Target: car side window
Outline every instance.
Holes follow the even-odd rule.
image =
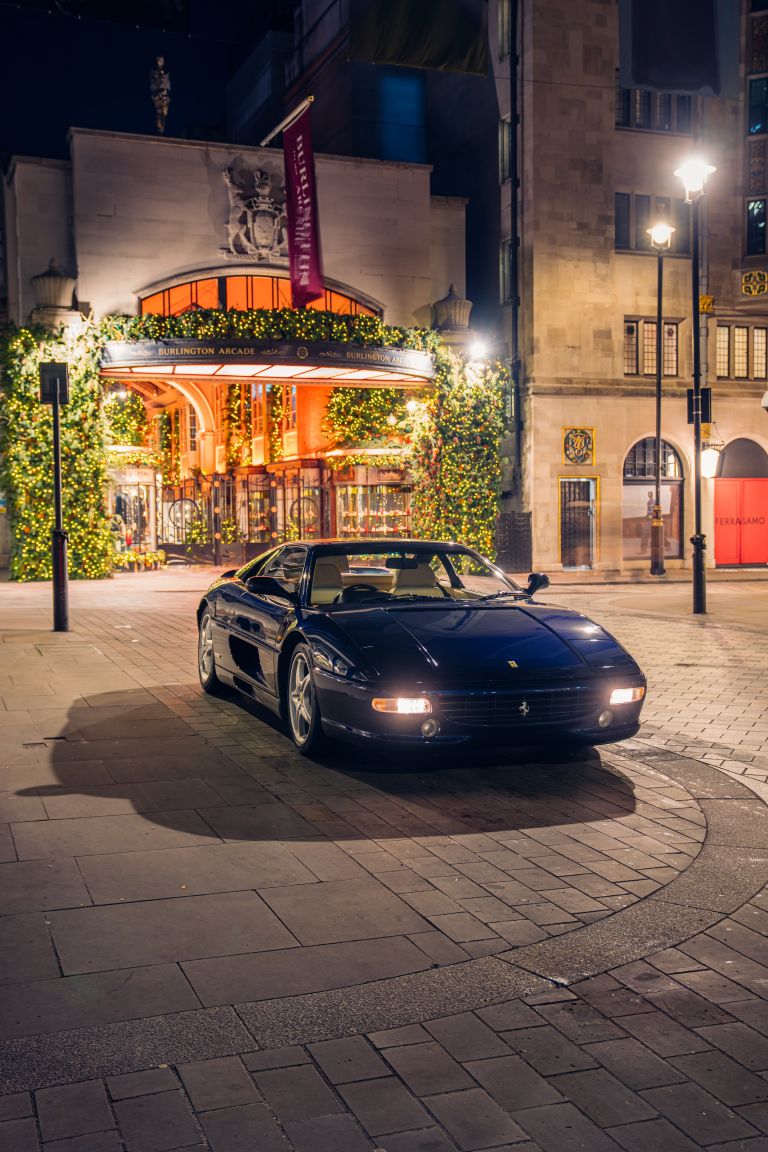
[[[295,590],[302,575],[306,564],[307,549],[303,547],[286,546],[275,554],[258,574],[276,578],[291,589]]]

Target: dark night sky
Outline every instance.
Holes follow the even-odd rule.
[[[149,93],[149,75],[157,55],[164,55],[172,86],[166,135],[219,140],[225,137],[227,81],[261,34],[278,19],[289,19],[290,4],[282,0],[22,0],[19,4],[0,0],[0,153],[67,157],[67,132],[70,126],[154,134],[154,112]],[[139,19],[145,23],[138,27],[126,21]]]

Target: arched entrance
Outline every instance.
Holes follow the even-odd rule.
[[[715,561],[717,566],[768,565],[768,454],[755,440],[739,438],[727,444],[720,455],[715,483],[714,517],[715,537]]]
[[[314,322],[304,314],[295,322],[300,338],[219,336],[209,319],[210,334],[109,342],[102,351],[102,374],[144,394],[151,417],[153,452],[161,458],[162,484],[157,484],[157,546],[177,557],[238,563],[278,542],[304,537],[408,534],[410,529],[410,477],[399,463],[400,443],[357,445],[336,462],[323,427],[325,408],[333,389],[393,389],[410,393],[428,385],[435,375],[432,355],[423,349],[332,338],[345,320],[367,322],[368,316],[339,314],[337,320]],[[327,325],[319,338],[311,339],[319,322]]]
[[[647,437],[635,443],[626,455],[623,472],[622,527],[624,560],[650,559],[651,535],[655,489],[656,461],[656,442],[654,437]],[[678,559],[683,556],[683,470],[679,453],[670,443],[661,440],[661,504],[664,527],[664,558]]]

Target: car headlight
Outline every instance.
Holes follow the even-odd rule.
[[[430,701],[425,697],[399,697],[395,698],[373,698],[371,703],[374,710],[385,713],[412,714],[429,714],[433,710]]]
[[[612,691],[609,702],[611,706],[630,703],[639,701],[643,699],[646,693],[646,689],[643,685],[626,688],[616,688]]]
[[[336,653],[321,645],[314,643],[311,647],[312,655],[317,666],[325,671],[333,673],[339,676],[349,676],[354,670],[352,665]]]

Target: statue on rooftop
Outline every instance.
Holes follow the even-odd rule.
[[[163,134],[170,103],[170,95],[171,85],[169,73],[164,69],[164,59],[161,55],[155,59],[155,67],[150,74],[150,94],[155,109],[156,119],[156,130],[159,134]]]

